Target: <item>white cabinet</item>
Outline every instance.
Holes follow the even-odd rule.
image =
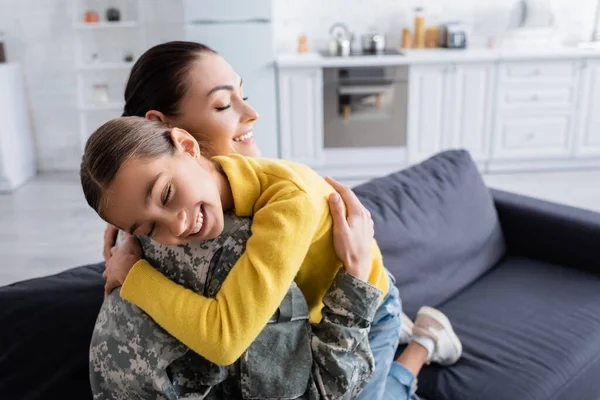
[[[407,142],[409,162],[414,163],[422,160],[440,151],[451,148],[464,148],[470,151],[475,161],[485,161],[489,152],[489,145],[492,97],[494,86],[494,63],[473,63],[458,66],[454,64],[414,65],[410,67],[408,111],[408,133]]]
[[[548,115],[544,114],[536,115],[525,114],[517,116],[504,116],[497,119],[494,134],[495,141],[494,154],[494,159],[531,159],[565,157],[570,156],[570,140],[573,129],[573,116],[566,113],[562,115],[558,114]]]
[[[294,68],[278,70],[279,98],[279,120],[281,151],[282,158],[316,166],[321,163],[323,155],[323,87],[322,68]]]
[[[452,69],[453,89],[449,105],[451,111],[448,143],[450,148],[462,148],[468,150],[475,161],[482,162],[488,160],[490,151],[491,121],[493,102],[493,95],[495,88],[495,65],[491,63],[473,63],[460,65]]]
[[[2,123],[0,127],[0,192],[10,192],[27,181],[36,174],[36,162],[33,136],[24,79],[19,65],[15,63],[0,63],[0,119]]]
[[[573,140],[577,110],[580,63],[576,61],[550,61],[506,62],[500,64],[493,136],[492,161],[525,161],[566,159],[572,156]]]
[[[448,111],[446,98],[449,91],[448,72],[448,65],[430,65],[426,66],[411,66],[409,74],[407,147],[409,163],[416,163],[440,151],[444,146],[443,141],[447,127],[447,120]]]
[[[583,157],[600,156],[600,61],[594,61],[592,62],[583,62],[584,70],[580,86],[581,95],[580,112],[578,120],[578,133],[575,145],[575,154]]]

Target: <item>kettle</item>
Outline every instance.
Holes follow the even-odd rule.
[[[351,52],[352,44],[355,36],[351,33],[346,25],[342,23],[334,23],[330,28],[329,33],[331,37],[331,43],[330,41],[329,51],[331,55],[344,56],[349,56]]]

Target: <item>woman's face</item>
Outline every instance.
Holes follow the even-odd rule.
[[[121,229],[136,235],[148,235],[161,244],[172,245],[188,243],[192,241],[212,239],[221,234],[224,226],[223,203],[219,189],[219,183],[223,178],[210,161],[203,157],[196,157],[199,153],[198,145],[194,138],[185,132],[177,129],[171,136],[178,141],[176,154],[150,159],[132,158],[122,165],[105,192],[103,204],[107,206],[100,210],[107,221]]]
[[[228,63],[219,55],[207,52],[202,54],[189,71],[186,80],[187,91],[180,103],[178,116],[165,116],[165,120],[170,126],[184,129],[200,140],[207,141],[215,155],[224,155],[236,153],[252,157],[260,157],[260,152],[253,135],[253,125],[260,115],[248,104],[244,95],[242,80]]]

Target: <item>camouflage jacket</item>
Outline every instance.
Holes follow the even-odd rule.
[[[106,296],[97,319],[90,348],[90,378],[94,399],[169,399],[350,399],[355,398],[373,374],[374,362],[368,342],[368,333],[381,293],[378,289],[340,270],[324,298],[323,321],[310,326],[308,308],[300,289],[293,283],[279,308],[266,327],[238,361],[226,367],[213,364],[192,351],[164,330],[139,308],[121,298],[118,289]],[[233,266],[245,249],[246,242],[251,233],[251,220],[227,214],[224,232],[217,239],[178,246],[162,246],[144,237],[139,237],[145,258],[156,268],[175,282],[208,297],[214,297]]]

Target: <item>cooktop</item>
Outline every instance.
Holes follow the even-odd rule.
[[[385,50],[381,52],[361,52],[363,51],[355,52],[351,52],[349,57],[372,56],[398,55],[403,55],[403,52],[396,49],[390,48]],[[328,50],[318,52],[325,57],[342,57],[335,54],[332,55]]]

